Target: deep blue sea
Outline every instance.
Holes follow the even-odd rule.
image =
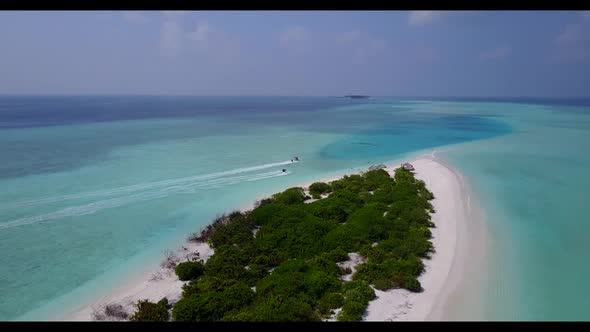
[[[177,247],[189,234],[208,224],[213,217],[290,186],[334,174],[366,168],[371,164],[401,159],[421,151],[436,149],[451,166],[464,173],[480,200],[485,214],[493,256],[486,264],[493,275],[485,280],[485,295],[466,303],[478,303],[483,313],[481,319],[551,320],[558,319],[588,320],[590,266],[586,264],[590,250],[590,223],[583,208],[590,186],[590,145],[590,108],[587,100],[527,100],[409,99],[380,97],[357,99],[326,97],[178,97],[132,96],[0,96],[0,320],[45,320],[59,313],[95,301],[125,279],[157,265],[165,250]],[[473,319],[459,306],[451,315],[457,319]],[[302,162],[291,164],[291,157],[299,156]]]

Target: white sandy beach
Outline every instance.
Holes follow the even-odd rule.
[[[364,317],[365,321],[410,321],[439,320],[443,317],[435,317],[431,315],[436,304],[444,302],[443,296],[449,292],[442,292],[447,287],[451,270],[455,257],[456,245],[459,240],[457,230],[459,224],[466,223],[465,193],[462,187],[459,174],[436,161],[433,155],[415,160],[411,162],[415,169],[415,176],[425,182],[428,189],[434,194],[435,198],[432,202],[435,212],[432,216],[432,220],[437,227],[431,229],[433,237],[432,241],[436,252],[432,255],[431,259],[424,260],[425,272],[418,278],[424,290],[420,293],[415,293],[402,289],[395,289],[384,292],[375,289],[377,298],[370,302]]]
[[[461,175],[437,161],[433,154],[410,161],[415,168],[416,177],[424,181],[428,189],[432,191],[435,197],[432,203],[435,210],[432,219],[436,226],[432,230],[434,247],[436,251],[429,260],[425,260],[425,272],[418,278],[425,290],[420,293],[414,293],[401,289],[390,290],[386,292],[375,290],[377,298],[369,303],[363,319],[367,321],[438,320],[442,319],[440,312],[434,309],[444,303],[444,299],[449,293],[449,277],[452,267],[461,265],[453,264],[458,238],[458,225],[466,223],[466,194],[463,188]],[[139,300],[147,299],[155,303],[165,296],[172,304],[180,298],[184,282],[178,280],[173,269],[160,268],[127,283],[95,303],[84,307],[66,316],[65,320],[84,321],[94,319],[93,312],[107,304],[120,304],[129,313],[135,312],[134,304]],[[203,243],[187,242],[173,255],[177,261],[186,260],[186,256],[198,252],[200,259],[205,260],[213,254],[213,249]],[[358,255],[351,253],[351,262],[342,263],[354,269],[356,264],[363,261]],[[386,170],[392,174],[398,163],[388,163]],[[341,175],[317,180],[327,182],[340,178]],[[240,208],[247,210],[254,208],[254,201]],[[300,185],[307,189],[311,182]],[[345,277],[348,282],[352,274]],[[456,270],[453,275],[461,275]]]
[[[157,302],[163,298],[166,297],[170,303],[174,303],[180,299],[182,292],[182,287],[186,282],[180,281],[175,274],[174,270],[160,266],[158,269],[128,282],[95,303],[84,307],[65,317],[64,320],[71,321],[84,321],[95,320],[94,312],[100,309],[102,306],[110,304],[120,304],[128,314],[132,314],[136,309],[134,305],[137,301],[146,299],[152,302]],[[199,258],[205,261],[213,254],[213,250],[208,244],[195,242],[187,242],[173,254],[172,259],[177,262],[184,261],[189,257],[193,258],[197,252]],[[104,320],[116,320],[107,318]]]

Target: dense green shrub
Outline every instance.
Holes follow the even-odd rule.
[[[321,271],[326,273],[332,277],[338,277],[340,274],[340,269],[334,260],[328,258],[326,254],[323,254],[308,260],[307,263],[311,271]]]
[[[338,247],[329,252],[324,254],[323,256],[329,260],[336,263],[337,262],[341,262],[345,261],[349,259],[348,253],[340,247]]]
[[[343,295],[346,301],[356,301],[360,303],[367,303],[375,298],[375,293],[374,291],[367,282],[359,280],[354,280],[343,285]]]
[[[315,182],[309,186],[309,191],[313,198],[317,199],[321,198],[320,195],[331,192],[331,187],[329,184],[322,182]]]
[[[327,248],[340,248],[348,252],[357,252],[363,245],[372,243],[386,237],[388,228],[386,224],[387,220],[383,218],[384,211],[379,205],[373,204],[367,204],[350,215],[347,220],[346,224],[339,226],[326,235],[325,241]]]
[[[268,267],[258,264],[249,264],[247,271],[246,269],[246,274],[242,279],[243,282],[250,286],[254,286],[263,278],[268,274]]]
[[[341,311],[337,317],[338,321],[358,321],[362,320],[362,316],[366,308],[366,304],[361,303],[356,301],[346,301],[343,306]]]
[[[416,278],[423,271],[424,267],[422,261],[415,256],[410,256],[406,259],[390,258],[384,260],[380,263],[376,263],[371,260],[364,264],[359,265],[354,275],[355,279],[365,281],[374,284],[379,282],[379,286],[382,291],[384,286],[389,288],[398,287],[404,288],[416,292],[421,291],[421,287]],[[389,283],[384,282],[383,279],[389,280]]]
[[[330,197],[303,205],[305,198],[302,188],[290,188],[262,201],[251,212],[235,212],[219,217],[203,232],[216,253],[208,260],[200,277],[184,277],[190,280],[183,288],[182,298],[174,307],[172,313],[174,320],[200,321],[310,321],[328,317],[333,309],[342,308],[337,320],[360,320],[368,304],[375,296],[374,288],[384,290],[399,287],[414,291],[423,290],[417,278],[424,269],[421,259],[433,252],[430,229],[433,225],[429,213],[433,211],[429,200],[433,197],[422,182],[415,179],[412,173],[399,168],[392,179],[385,170],[375,170],[359,175],[346,176],[329,184],[315,183],[309,191],[316,196],[331,191]],[[341,282],[341,268],[335,263],[347,260],[350,252],[357,252],[367,259],[365,263],[359,265],[351,282]],[[258,229],[256,236],[251,235],[254,228]]]
[[[325,294],[318,302],[318,312],[323,315],[327,315],[330,313],[331,309],[335,309],[340,308],[344,304],[344,300],[343,296],[339,293],[334,292],[330,292]]]
[[[243,307],[251,303],[255,298],[255,294],[253,290],[244,283],[239,282],[232,285],[227,288],[222,292],[222,296],[224,300],[224,307],[226,307],[226,312],[230,311],[234,309]]]
[[[281,193],[275,194],[273,197],[276,202],[282,203],[287,205],[301,203],[305,202],[305,196],[303,188],[298,187],[294,187],[286,190]]]
[[[403,281],[402,286],[404,288],[409,290],[413,292],[419,292],[423,291],[422,287],[419,281],[415,277],[411,276],[406,276]]]
[[[231,245],[224,245],[216,249],[215,254],[208,259],[205,265],[205,274],[209,276],[215,276],[221,278],[238,280],[245,275],[246,271],[244,268],[244,257],[238,249]]]
[[[261,207],[268,204],[272,203],[274,201],[273,198],[265,198],[260,200],[255,203],[255,207]]]
[[[259,231],[257,237],[270,229],[272,229],[284,223],[296,223],[309,216],[306,212],[304,208],[307,204],[305,206],[297,205],[287,205],[277,202],[272,202],[253,210],[248,217],[249,221],[255,225],[259,226],[263,226]]]
[[[303,285],[305,293],[307,294],[315,300],[319,300],[324,294],[328,292],[339,291],[341,287],[341,282],[337,279],[327,273],[323,271],[313,271],[315,272],[308,273],[304,275]]]
[[[172,312],[173,321],[191,321],[214,320],[216,319],[215,310],[214,306],[216,303],[213,293],[207,293],[210,295],[208,296],[196,294],[189,295],[191,296],[181,298],[174,306]]]
[[[343,293],[344,303],[342,307],[342,310],[338,316],[338,321],[354,321],[361,320],[364,312],[369,301],[373,300],[375,297],[375,292],[369,285],[367,282],[357,280],[353,280],[343,286]]]
[[[318,321],[319,317],[308,302],[298,296],[275,295],[260,302],[255,308],[255,321],[275,321],[279,322],[294,321]]]
[[[364,180],[364,189],[369,191],[373,191],[379,188],[389,185],[389,186],[393,185],[394,181],[390,176],[388,172],[383,169],[379,169],[377,170],[369,171],[363,174]]]
[[[181,281],[186,281],[196,279],[202,275],[204,271],[204,266],[202,262],[194,261],[183,262],[178,264],[175,269],[176,274]]]
[[[338,191],[329,196],[337,203],[337,205],[341,206],[346,214],[349,215],[351,214],[364,205],[364,201],[359,197],[358,193],[353,191],[347,190],[341,190],[343,191]]]
[[[255,294],[251,288],[240,282],[234,282],[232,285],[220,291],[207,291],[200,293],[193,293],[189,296],[185,296],[174,305],[172,313],[174,320],[179,321],[212,321],[219,320],[227,313],[248,305],[254,300]]]
[[[209,243],[215,248],[225,245],[234,245],[234,244],[242,246],[246,245],[254,239],[252,231],[254,227],[253,223],[243,214],[239,211],[235,211],[226,217],[225,223],[216,225],[215,230],[209,237]]]
[[[346,175],[341,179],[334,181],[330,182],[331,187],[335,191],[342,191],[346,190],[357,193],[362,191],[364,188],[364,180],[362,176],[357,174],[351,175]]]
[[[393,203],[393,199],[392,195],[393,189],[393,184],[391,184],[391,185],[376,189],[369,195],[365,195],[364,198],[367,203],[381,203],[387,205],[389,205]]]
[[[276,295],[289,296],[294,296],[304,291],[304,273],[300,271],[295,271],[291,272],[287,271],[272,271],[274,272],[268,275],[259,282],[256,289],[259,296],[272,296]]]
[[[284,261],[290,258],[301,257],[310,257],[324,252],[324,237],[335,225],[324,222],[310,215],[296,223],[289,223],[288,221],[281,224],[272,224],[268,226],[266,230],[260,232],[256,239],[256,243],[259,247],[268,249],[267,253],[272,252],[271,256],[278,257],[280,262]],[[259,251],[256,255],[260,255]],[[272,263],[277,263],[276,260]]]
[[[348,214],[349,207],[345,201],[341,200],[337,197],[329,197],[324,199],[316,201],[307,205],[307,211],[317,217],[323,220],[332,222],[336,224],[342,223],[346,221]]]
[[[130,317],[130,321],[169,321],[168,302],[166,298],[164,298],[157,303],[153,303],[147,300],[141,300],[136,303],[136,312]]]
[[[250,321],[248,322],[256,321],[256,315],[252,307],[248,307],[241,310],[234,310],[227,313],[219,320],[223,321]]]
[[[373,286],[377,289],[383,291],[389,290],[395,286],[393,282],[391,280],[384,278],[380,279],[378,279],[373,282]]]
[[[210,292],[220,292],[230,287],[239,282],[238,280],[232,279],[220,278],[220,277],[204,275],[197,280],[192,280],[187,284],[183,286],[183,298],[194,294]]]

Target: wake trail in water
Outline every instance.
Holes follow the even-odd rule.
[[[76,199],[82,199],[109,196],[113,197],[94,202],[63,208],[53,212],[11,220],[0,224],[0,229],[4,229],[41,222],[55,220],[67,217],[81,216],[95,213],[101,210],[123,206],[134,203],[161,198],[177,194],[191,194],[199,191],[219,188],[244,182],[251,182],[283,176],[290,174],[281,170],[262,172],[255,172],[292,163],[291,161],[286,161],[220,172],[168,180],[158,181],[129,186],[84,193],[60,196],[14,203],[10,208],[19,208]]]
[[[58,202],[66,200],[87,198],[125,194],[136,191],[153,189],[159,187],[186,183],[192,181],[210,180],[226,176],[252,172],[295,163],[290,161],[272,163],[220,172],[174,179],[164,180],[133,185],[90,192],[50,197],[34,200],[23,201],[11,204],[10,206],[0,206],[0,210],[31,206]]]

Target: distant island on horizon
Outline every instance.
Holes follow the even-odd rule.
[[[342,98],[359,99],[366,99],[371,98],[371,96],[363,95],[345,95],[343,96],[332,96],[329,98]]]
[[[370,98],[370,96],[364,95],[347,95],[343,96],[343,98],[358,99],[365,99]]]
[[[328,98],[342,98],[359,99],[366,99],[371,98],[370,96],[366,95],[345,95],[343,96],[331,96]]]

